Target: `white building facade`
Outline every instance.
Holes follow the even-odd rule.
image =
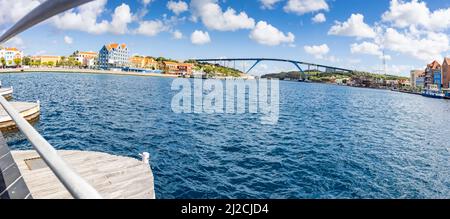
[[[126,45],[127,44],[123,44],[111,43],[113,44],[104,45],[100,51],[99,50],[98,59],[98,66],[100,69],[104,69],[119,68],[126,67],[130,65],[129,58],[129,51]]]

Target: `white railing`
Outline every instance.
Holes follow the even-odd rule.
[[[102,198],[98,192],[89,184],[68,166],[58,154],[54,147],[47,142],[20,114],[4,97],[0,95],[0,103],[8,114],[16,124],[16,125],[29,141],[55,175],[70,193],[74,198],[85,199],[97,199]],[[93,0],[47,0],[29,13],[19,21],[11,28],[0,37],[0,44],[5,42],[18,34],[39,23],[55,15],[85,3],[92,1]]]

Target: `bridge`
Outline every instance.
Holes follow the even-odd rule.
[[[235,62],[238,61],[246,61],[244,62],[250,61],[255,63],[246,71],[244,70],[247,74],[259,64],[260,62],[265,61],[270,61],[281,62],[292,63],[301,73],[304,77],[306,75],[304,71],[301,67],[301,65],[307,66],[307,70],[309,71],[314,70],[319,70],[319,68],[321,68],[325,69],[325,72],[345,72],[352,73],[353,71],[354,70],[325,65],[311,63],[300,61],[290,60],[286,59],[268,58],[218,58],[214,59],[193,59],[194,61],[199,62],[219,62],[219,63],[223,62],[225,67],[225,62],[234,62],[234,66],[236,66]]]

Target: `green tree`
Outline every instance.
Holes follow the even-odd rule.
[[[31,58],[27,56],[25,58],[24,56],[22,62],[23,64],[24,65],[31,65]]]
[[[20,58],[16,58],[15,57],[14,62],[16,66],[20,66],[20,65],[22,61]]]
[[[54,62],[52,61],[50,61],[47,63],[48,67],[53,67],[54,66]]]
[[[3,56],[0,61],[1,61],[2,68],[4,68],[6,65],[6,61]]]

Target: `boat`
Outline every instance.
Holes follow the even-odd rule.
[[[426,90],[422,92],[422,96],[433,98],[443,99],[445,96],[445,94],[439,91],[431,90]]]
[[[0,95],[1,95],[6,99],[8,100],[12,99],[12,95],[14,90],[12,89],[14,88],[10,87],[8,88],[0,88]]]
[[[38,120],[40,115],[40,102],[38,101],[36,102],[10,102],[10,103],[27,121],[31,123]],[[15,123],[2,106],[0,106],[0,131],[5,131],[14,130],[16,129],[16,125]]]

